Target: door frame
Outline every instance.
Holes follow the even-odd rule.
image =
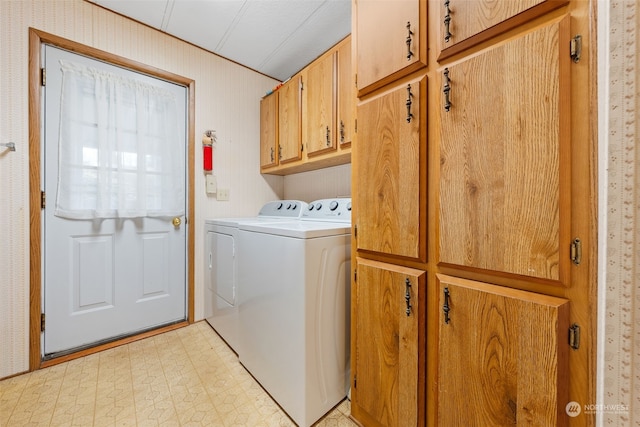
[[[57,36],[29,27],[29,74],[28,78],[29,126],[29,178],[30,262],[29,357],[29,370],[31,371],[62,362],[188,325],[194,322],[194,230],[195,204],[194,200],[195,132],[195,80],[178,75]],[[121,339],[47,361],[42,361],[41,348],[42,278],[42,260],[41,157],[41,125],[43,117],[41,94],[41,49],[43,44],[48,44],[115,65],[123,67],[187,87],[188,92],[187,155],[186,159],[187,181],[187,203],[185,221],[188,225],[186,254],[187,260],[187,317],[186,321]]]

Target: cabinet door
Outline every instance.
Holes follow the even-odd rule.
[[[450,88],[449,94],[443,94],[443,104],[449,103],[448,110],[441,105],[441,145],[439,199],[440,212],[439,229],[440,263],[542,279],[551,283],[568,285],[570,265],[570,185],[571,181],[570,136],[569,28],[569,17],[558,21],[448,67],[442,71],[443,85]]]
[[[315,61],[309,66],[305,85],[306,99],[305,121],[307,125],[306,142],[307,155],[312,156],[336,149],[335,120],[335,52]]]
[[[484,0],[471,1],[465,0],[442,0],[441,5],[441,45],[443,49],[449,48],[466,40],[468,46],[477,44],[495,35],[506,31],[562,5],[568,3],[568,0],[512,0],[506,1]],[[475,36],[476,40],[468,40]]]
[[[569,300],[442,275],[438,275],[441,308],[448,308],[448,314],[441,314],[439,325],[438,374],[438,426],[501,426],[512,425],[555,426],[567,424],[566,406],[568,402],[568,347]]]
[[[282,86],[278,91],[278,141],[279,163],[283,164],[301,159],[302,146],[301,141],[301,76],[296,76]]]
[[[353,115],[354,103],[356,95],[352,73],[351,60],[351,43],[350,38],[339,47],[337,54],[337,82],[338,86],[337,95],[337,122],[338,142],[340,147],[347,146],[352,142],[353,127],[354,123]]]
[[[271,167],[276,166],[278,162],[278,150],[276,145],[277,137],[277,128],[278,96],[277,92],[262,99],[260,103],[260,128],[261,132],[260,137],[260,162],[261,170]]]
[[[355,0],[354,5],[356,33],[355,37],[357,57],[357,83],[360,95],[367,93],[391,81],[408,74],[426,65],[426,2],[419,0],[397,0],[389,1]]]
[[[425,261],[426,252],[426,81],[425,77],[370,99],[358,105],[358,143],[355,148],[357,159],[356,176],[357,190],[354,195],[357,207],[357,249],[407,257]]]
[[[363,425],[378,426],[415,426],[424,424],[424,333],[425,329],[424,310],[426,278],[423,271],[358,258],[357,273],[352,299],[354,308],[352,317],[354,342],[352,361],[353,386],[351,396],[351,415]]]

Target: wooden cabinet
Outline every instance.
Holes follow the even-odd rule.
[[[356,129],[353,140],[352,178],[355,276],[352,286],[352,417],[363,426],[429,426],[548,425],[595,426],[595,415],[587,412],[570,418],[565,409],[568,402],[595,402],[597,247],[597,143],[593,23],[595,0],[448,1],[448,11],[443,2],[354,0],[354,56],[357,75]],[[424,319],[418,316],[416,328],[401,332],[405,320],[392,323],[390,315],[399,291],[392,284],[407,276],[407,268],[424,281],[421,294]],[[399,49],[389,25],[412,23],[414,18],[397,18],[406,8],[419,17],[418,42],[427,54],[414,63],[394,63],[393,58],[406,47],[407,32]],[[394,382],[395,358],[385,367],[379,356],[395,342],[418,342],[417,374],[408,368],[415,379]],[[444,42],[446,11],[449,15],[450,42]],[[448,308],[449,323],[445,322],[443,306]]]
[[[356,154],[360,165],[354,174],[358,190],[353,195],[356,205],[361,206],[354,218],[357,229],[357,249],[411,258],[424,261],[426,256],[426,203],[424,199],[426,192],[426,77],[401,85],[359,104],[357,108],[357,115],[359,124]]]
[[[302,70],[274,93],[278,95],[277,153],[276,163],[266,163],[260,167],[262,173],[285,175],[349,163],[351,159],[351,143],[353,135],[354,123],[355,94],[351,63],[351,36],[347,36],[335,46]],[[261,140],[270,138],[271,129],[262,126]],[[263,147],[266,162],[270,159],[270,148],[266,148],[266,141]]]
[[[306,107],[304,120],[307,126],[306,139],[307,156],[312,156],[336,149],[336,51],[318,59],[308,67],[305,91],[306,91]]]
[[[569,0],[526,0],[492,1],[442,0],[440,4],[440,19],[442,23],[440,38],[442,53],[440,59],[458,52],[518,26],[567,3]]]
[[[277,133],[278,129],[278,93],[274,93],[260,100],[260,127],[261,131],[260,138],[260,163],[261,171],[278,165],[278,149],[277,145],[278,137]]]
[[[300,75],[296,75],[282,86],[278,91],[278,163],[281,165],[301,159],[302,149],[302,140],[301,121],[302,109],[301,100],[302,78]]]
[[[440,106],[441,129],[439,213],[440,218],[439,249],[441,263],[547,280],[562,285],[569,285],[570,259],[566,256],[571,245],[570,224],[571,177],[570,118],[570,72],[571,60],[567,52],[569,41],[569,17],[565,17],[439,70],[443,85],[449,89]]]
[[[354,0],[355,26],[356,64],[358,95],[361,96],[390,82],[426,66],[426,2],[414,0],[386,1]]]
[[[549,426],[566,425],[568,417],[564,407],[569,403],[567,381],[569,348],[565,341],[569,323],[569,300],[522,291],[438,274],[439,306],[443,308],[439,323],[438,376],[438,426],[499,426],[516,425]]]
[[[424,321],[426,279],[423,271],[398,266],[364,259],[358,259],[356,280],[353,287],[352,296],[356,301],[353,321],[352,352],[352,370],[353,380],[351,410],[352,416],[367,426],[417,426],[424,415],[415,403],[424,398],[424,334],[419,330]]]
[[[354,80],[352,70],[352,47],[350,39],[340,44],[337,49],[337,98],[337,111],[336,118],[337,136],[339,147],[343,148],[348,146],[352,143],[354,125],[355,91]]]

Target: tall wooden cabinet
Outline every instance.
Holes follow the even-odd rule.
[[[363,426],[595,425],[595,414],[584,411],[578,415],[565,409],[571,404],[588,405],[595,402],[596,188],[596,123],[593,111],[595,88],[593,17],[593,0],[429,1],[376,2],[353,0],[353,40],[358,99],[356,111],[357,128],[353,143],[353,175],[354,271],[352,289],[352,417]],[[404,347],[415,349],[418,358],[408,361],[405,374],[418,377],[400,379],[397,366]],[[401,320],[393,317],[402,310],[403,282],[408,301],[419,301]],[[396,43],[387,25],[398,27],[399,22],[412,28]],[[404,63],[394,60],[400,51],[405,51]],[[381,33],[390,40],[378,40]]]

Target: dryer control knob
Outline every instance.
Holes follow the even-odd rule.
[[[331,202],[329,207],[331,211],[335,211],[338,207],[338,202],[334,200],[334,201]]]

